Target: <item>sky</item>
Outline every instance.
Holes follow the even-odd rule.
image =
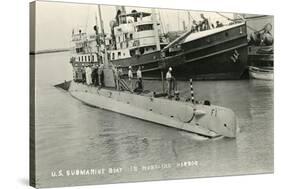
[[[92,28],[96,23],[96,17],[98,17],[98,9],[96,4],[88,4],[74,3],[58,2],[36,1],[36,22],[35,26],[36,38],[36,51],[40,50],[49,49],[66,48],[70,47],[71,34],[73,28],[80,28],[87,32],[93,32]],[[214,12],[191,11],[185,10],[163,9],[155,9],[159,19],[161,17],[162,29],[172,31],[182,30],[183,28],[182,22],[184,21],[188,24],[188,13],[189,11],[193,19],[200,20],[200,14],[202,13],[213,23],[218,20],[224,23],[228,23],[227,19]],[[101,5],[101,11],[104,24],[105,32],[109,34],[109,22],[116,17],[116,6]],[[129,7],[125,7],[127,13],[131,12],[134,9],[138,11],[151,12],[151,8]],[[221,13],[226,16],[233,18],[233,13]]]

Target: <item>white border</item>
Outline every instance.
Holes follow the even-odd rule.
[[[28,185],[28,166],[29,156],[28,152],[29,128],[29,78],[29,55],[28,35],[29,35],[28,19],[29,0],[6,0],[1,3],[1,30],[0,28],[1,44],[0,74],[1,80],[1,126],[1,155],[0,184],[1,188],[30,188]],[[281,135],[280,128],[280,119],[278,115],[281,106],[280,99],[280,72],[280,14],[278,0],[234,0],[232,1],[226,0],[142,0],[137,2],[130,0],[67,0],[71,2],[114,4],[168,8],[202,10],[250,13],[271,14],[275,15],[275,97],[274,101],[275,107],[275,175],[259,175],[211,178],[193,179],[136,183],[94,186],[97,189],[120,188],[124,189],[139,188],[161,188],[165,189],[172,188],[194,188],[198,189],[203,188],[236,188],[276,188],[280,183],[280,142]],[[73,189],[84,188],[93,188],[93,186],[84,187],[72,187]]]

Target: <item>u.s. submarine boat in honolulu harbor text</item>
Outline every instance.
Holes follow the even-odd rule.
[[[128,88],[124,80],[120,79],[120,85],[122,85],[124,90],[116,89],[116,77],[114,80],[114,75],[112,67],[113,65],[108,61],[108,57],[104,55],[100,57],[103,58],[104,65],[103,69],[104,77],[103,81],[104,87],[92,85],[88,85],[82,82],[79,82],[79,78],[83,73],[84,68],[90,65],[83,64],[79,64],[71,62],[73,67],[74,77],[73,81],[65,82],[56,86],[63,88],[69,92],[72,96],[86,104],[92,106],[115,112],[154,123],[179,129],[205,136],[210,137],[216,137],[221,136],[235,138],[237,129],[236,114],[230,109],[210,104],[211,103],[195,103],[194,98],[190,101],[182,101],[177,98],[167,98],[163,95],[158,95],[154,92],[140,92],[136,93],[125,89]],[[102,53],[107,54],[106,47]],[[101,31],[103,32],[103,26],[101,23]]]

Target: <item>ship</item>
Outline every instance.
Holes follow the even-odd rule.
[[[211,104],[209,101],[203,101],[195,100],[193,94],[191,100],[180,98],[178,93],[171,98],[167,98],[166,94],[161,92],[144,90],[136,92],[129,90],[125,80],[121,78],[117,80],[114,76],[115,65],[110,60],[108,56],[102,56],[102,54],[106,54],[108,49],[99,44],[98,40],[106,41],[106,35],[104,34],[103,23],[101,19],[101,39],[93,38],[89,39],[86,44],[83,39],[87,35],[80,31],[78,35],[72,35],[72,39],[76,44],[76,57],[80,58],[81,62],[77,62],[71,59],[71,63],[73,68],[73,80],[55,85],[68,91],[70,95],[87,105],[121,114],[146,121],[151,122],[196,134],[212,138],[222,136],[224,137],[235,138],[237,134],[237,126],[236,115],[231,109]],[[90,75],[86,70],[95,65],[91,64],[98,64],[100,69],[102,64],[103,80],[102,84],[96,85],[91,83],[89,79]],[[88,51],[90,46],[94,44],[96,45],[96,52],[104,51],[104,53],[92,53],[86,56],[84,52]],[[99,18],[102,19],[101,14],[100,7],[98,4]],[[122,88],[116,87],[117,81]],[[192,86],[192,80],[190,80]]]
[[[248,54],[249,74],[251,78],[256,79],[269,80],[273,80],[274,76],[274,46],[273,41],[274,43],[273,22],[273,16],[267,15],[242,15],[247,22],[247,27],[249,28],[248,35],[249,44],[248,49]]]
[[[274,75],[273,68],[271,67],[262,67],[264,68],[259,67],[249,66],[249,73],[250,77],[254,79],[265,80],[272,80],[274,79]]]
[[[179,40],[176,48],[179,48],[177,53],[170,55],[170,48],[168,54],[162,64],[163,69],[167,69],[167,67],[171,67],[175,68],[174,74],[180,79],[192,78],[198,80],[220,80],[241,79],[246,76],[247,61],[248,55],[247,49],[248,41],[247,42],[246,24],[243,22],[226,26],[193,33],[188,32],[182,36],[187,35],[189,36]]]
[[[72,57],[72,61],[86,64],[90,64],[98,61],[99,56],[108,56],[109,61],[113,63],[116,67],[122,68],[124,73],[127,73],[129,66],[131,66],[134,72],[140,67],[142,70],[144,79],[161,79],[160,71],[165,72],[171,67],[178,80],[184,80],[190,78],[197,80],[242,79],[247,69],[247,55],[248,51],[247,30],[246,23],[241,21],[220,27],[197,32],[191,31],[184,31],[182,35],[171,41],[167,37],[161,30],[161,24],[156,17],[155,11],[147,12],[141,12],[134,10],[130,13],[126,13],[125,8],[117,10],[116,18],[110,22],[110,33],[106,36],[104,41],[99,39],[100,33],[95,29],[95,34],[86,36],[86,33],[81,32],[77,35],[85,39],[81,41],[81,46],[73,50],[78,52],[81,47],[87,42],[89,48],[81,55]],[[96,47],[98,42],[104,43],[107,49],[107,55],[99,55],[102,50]]]

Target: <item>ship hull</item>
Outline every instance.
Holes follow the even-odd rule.
[[[274,65],[273,56],[273,46],[250,46],[249,49],[249,73],[250,77],[254,79],[267,80],[273,80],[274,78],[274,73],[273,63]]]
[[[142,55],[139,57],[134,57],[125,59],[115,60],[113,62],[114,64],[123,68],[126,74],[127,66],[132,66],[136,70],[141,65],[144,78],[149,79],[160,79],[161,77],[160,70],[162,69],[166,72],[169,67],[173,68],[174,76],[178,79],[182,80],[190,78],[197,80],[212,80],[235,79],[242,79],[247,69],[247,57],[248,53],[247,46],[247,40],[246,25],[245,24],[234,27],[225,30],[200,37],[198,39],[181,43],[181,48],[178,52],[168,55],[164,59],[160,60],[160,51]]]
[[[236,138],[236,117],[233,111],[229,109],[212,105],[193,104],[189,102],[176,101],[163,98],[156,98],[150,95],[139,95],[124,91],[117,91],[113,89],[100,88],[86,85],[74,82],[70,82],[68,90],[71,95],[85,104],[122,114],[147,121],[174,128],[209,137],[214,137],[223,136],[232,138]],[[169,106],[169,109],[165,108]]]
[[[273,70],[272,68],[261,68],[257,67],[249,66],[249,72],[250,76],[252,79],[267,80],[272,80],[274,79],[274,75]]]
[[[249,66],[260,67],[271,67],[273,68],[274,61],[273,46],[250,46],[248,49],[248,58]]]

